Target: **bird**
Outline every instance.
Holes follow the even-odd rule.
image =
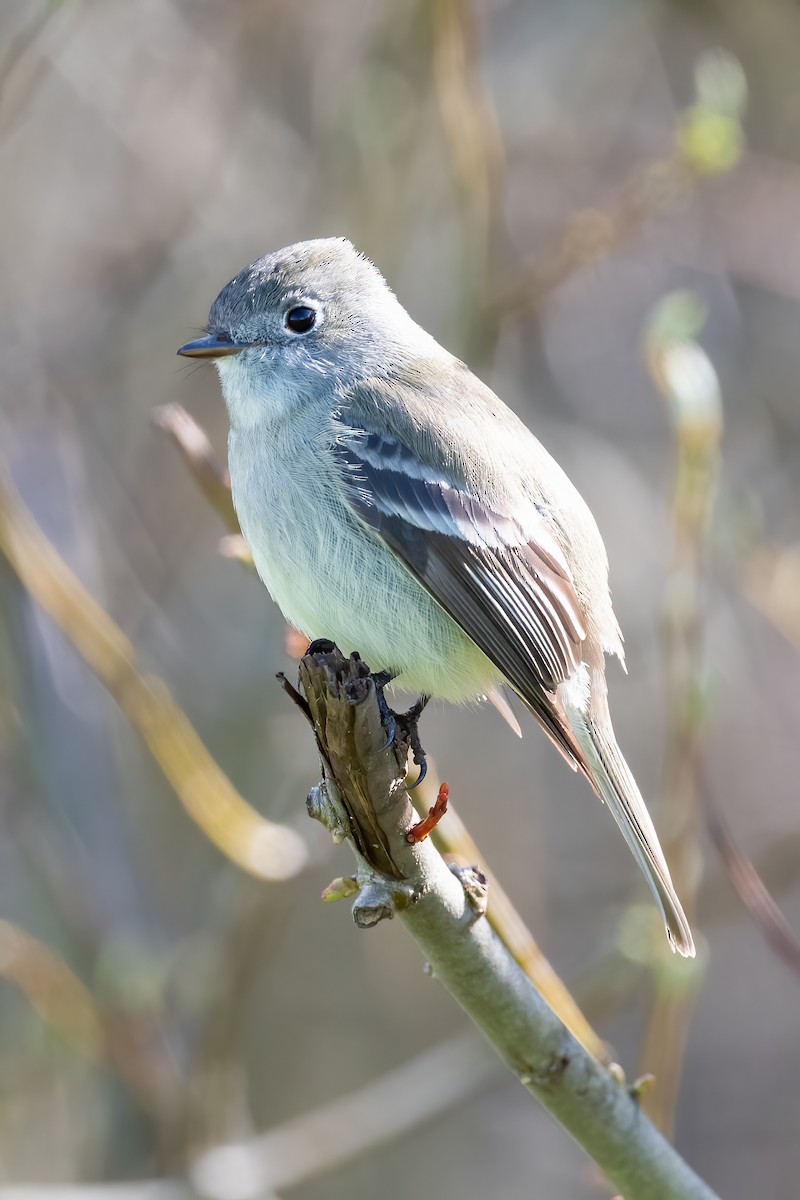
[[[575,486],[530,430],[474,373],[411,318],[374,264],[344,237],[307,240],[267,254],[240,271],[213,300],[205,333],[180,347],[178,355],[215,362],[229,419],[228,456],[233,502],[256,569],[287,621],[311,639],[332,640],[346,655],[357,650],[381,678],[410,691],[456,703],[492,696],[503,709],[502,686],[517,695],[568,763],[609,807],[662,912],[670,947],[687,958],[695,955],[694,941],[649,813],[616,740],[609,711],[605,666],[607,654],[624,661],[622,636],[611,603],[606,550],[595,520]]]

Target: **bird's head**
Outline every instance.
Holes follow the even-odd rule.
[[[418,345],[430,339],[408,316],[377,269],[344,238],[328,238],[299,243],[263,257],[244,269],[222,289],[211,307],[206,335],[179,348],[179,355],[215,361],[232,424],[252,425],[279,415],[327,389],[333,394],[368,376],[390,372]]]

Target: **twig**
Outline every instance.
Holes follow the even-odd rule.
[[[244,869],[264,879],[281,880],[297,874],[306,863],[306,844],[295,831],[261,817],[234,789],[162,681],[139,670],[132,644],[71,572],[33,520],[0,463],[0,550],[22,583],[79,652],[137,730],[189,814],[216,845]]]
[[[433,86],[461,222],[460,286],[456,290],[460,303],[465,345],[473,357],[488,359],[496,341],[499,323],[487,321],[483,305],[476,300],[494,289],[495,259],[499,251],[508,256],[508,238],[505,230],[503,198],[505,187],[504,152],[493,102],[481,76],[478,21],[471,0],[437,0],[418,9],[430,23]]]
[[[699,790],[699,771],[704,723],[704,597],[708,535],[716,492],[723,418],[719,384],[712,364],[694,338],[704,321],[704,312],[691,294],[675,293],[664,298],[653,316],[646,348],[651,377],[669,406],[676,437],[676,462],[672,504],[672,546],[662,625],[663,659],[667,698],[667,739],[663,790],[674,835],[666,840],[667,856],[672,865],[674,882],[691,923],[694,918],[701,871]],[[643,1105],[667,1136],[672,1133],[680,1079],[701,972],[690,972],[678,984],[674,971],[655,970],[655,992],[640,1059],[640,1070],[655,1073],[660,1085],[646,1096]]]
[[[495,1078],[499,1065],[485,1044],[468,1031],[418,1055],[365,1086],[276,1127],[260,1137],[206,1151],[198,1158],[191,1172],[192,1181],[203,1196],[224,1198],[233,1194],[240,1200],[261,1200],[265,1189],[283,1189],[299,1186],[417,1128],[469,1097]]]
[[[508,314],[534,309],[547,295],[560,287],[578,272],[607,258],[615,251],[642,231],[648,220],[664,211],[672,211],[689,197],[698,177],[682,153],[670,149],[663,159],[636,169],[617,195],[610,200],[605,208],[582,210],[571,216],[555,244],[531,268],[525,269],[489,299],[488,313]]]
[[[772,895],[785,893],[795,886],[800,870],[800,834],[788,832],[779,836],[752,856],[752,866]],[[714,877],[705,881],[700,896],[700,904],[706,924],[729,919],[733,914],[735,908],[738,913],[738,900],[727,885],[729,881],[729,872],[720,870]]]
[[[479,241],[476,249],[479,257],[485,256],[499,220],[501,187],[504,154],[496,116],[490,97],[481,80],[477,22],[470,0],[435,0],[426,13],[431,22],[432,52],[432,77],[449,161],[470,234]]]
[[[664,627],[664,656],[668,695],[669,728],[665,790],[677,831],[672,843],[675,881],[691,916],[695,904],[700,875],[699,818],[702,814],[736,891],[772,947],[795,972],[800,972],[800,946],[755,868],[735,844],[723,820],[700,784],[703,719],[703,676],[704,592],[708,535],[715,496],[723,415],[719,386],[712,364],[693,339],[705,315],[690,295],[676,293],[663,301],[653,320],[647,344],[647,357],[653,378],[669,405],[676,433],[677,462],[672,511],[673,546]],[[671,979],[658,984],[642,1053],[641,1066],[655,1071],[661,1086],[644,1101],[660,1128],[671,1131],[683,1059],[696,992],[689,978],[689,987],[675,988]],[[766,549],[752,556],[745,581],[751,598],[790,639],[794,630],[786,618],[789,609],[777,605],[775,598],[788,581],[781,573],[796,571],[790,555],[783,563]]]
[[[196,1157],[188,1180],[174,1179],[78,1186],[0,1185],[0,1200],[198,1200],[274,1200],[274,1190],[299,1186],[354,1159],[369,1150],[399,1138],[471,1096],[497,1077],[501,1065],[485,1043],[469,1030],[419,1054],[365,1086],[277,1126],[261,1136],[206,1149]]]
[[[636,1102],[576,1040],[547,1005],[489,926],[472,908],[465,889],[443,861],[430,840],[411,845],[404,836],[416,819],[404,785],[405,746],[387,745],[374,685],[366,665],[355,654],[347,661],[336,650],[305,655],[300,665],[300,683],[313,716],[313,727],[322,762],[323,780],[309,795],[309,811],[340,840],[348,839],[356,855],[359,892],[353,904],[353,918],[362,929],[397,914],[420,946],[434,975],[461,1005],[526,1087],[588,1152],[628,1200],[711,1200],[713,1194],[643,1115]]]
[[[783,835],[762,849],[750,862],[734,844],[718,847],[724,865],[704,878],[698,897],[698,908],[706,931],[737,916],[742,897],[731,889],[735,868],[724,860],[732,855],[741,856],[741,865],[750,913],[757,922],[761,913],[769,918],[763,930],[767,940],[783,958],[780,940],[782,929],[787,935],[788,958],[795,953],[789,948],[795,937],[767,888],[767,880],[773,893],[781,893],[795,886],[800,862],[800,835]],[[646,974],[647,965],[624,954],[618,949],[610,949],[571,981],[571,990],[583,1013],[596,1022],[613,1012],[633,991]],[[710,816],[708,823],[710,837],[716,842],[714,818]],[[701,797],[706,804],[708,799],[704,793]]]
[[[46,76],[49,57],[54,47],[65,44],[95,0],[65,0],[65,2],[46,6],[9,48],[0,66],[0,138],[8,132],[29,103],[42,79]]]
[[[98,1058],[103,1037],[102,1020],[93,996],[60,956],[41,941],[7,920],[0,920],[0,976],[14,983],[26,997],[30,1005],[45,1023],[55,1030],[72,1046],[91,1061]]]
[[[234,534],[241,533],[231,496],[229,473],[213,449],[207,435],[203,429],[180,404],[171,403],[152,410],[151,418],[154,425],[167,433],[179,449],[195,481],[211,505],[215,509],[230,532]]]
[[[705,804],[707,827],[733,885],[742,902],[763,933],[766,940],[775,952],[796,974],[800,974],[800,945],[785,917],[778,907],[754,865],[738,847],[721,815],[707,798]]]
[[[767,545],[754,548],[746,560],[743,582],[744,593],[749,600],[793,646],[800,648],[800,606],[797,601],[800,590],[800,553],[796,550]]]
[[[486,351],[492,343],[493,330],[489,330],[489,341],[482,341],[487,328],[475,299],[486,293],[486,282],[493,270],[493,252],[504,246],[507,240],[504,230],[503,197],[505,185],[504,152],[492,99],[481,77],[479,33],[473,4],[468,0],[433,0],[433,4],[419,8],[431,25],[433,86],[443,132],[446,154],[462,219],[462,247],[461,266],[464,276],[459,292],[464,313],[467,318],[467,343],[472,353]]]
[[[188,1106],[191,1115],[189,1125],[192,1146],[214,1144],[230,1136],[231,1114],[240,1111],[243,1089],[247,1084],[245,1073],[233,1069],[255,982],[270,957],[270,951],[285,929],[287,917],[296,902],[295,884],[289,883],[275,893],[240,875],[231,914],[215,928],[209,938],[210,976],[216,983],[205,990],[203,1011],[196,1019],[198,1029],[191,1061],[182,1072],[190,1098]]]
[[[738,61],[720,49],[701,55],[695,65],[695,102],[681,114],[671,146],[666,148],[661,159],[637,168],[604,210],[587,210],[575,214],[568,222],[556,246],[531,269],[525,270],[490,301],[490,309],[504,313],[534,308],[545,294],[563,285],[574,273],[609,256],[615,249],[640,232],[652,217],[669,213],[687,202],[703,179],[729,172],[740,160],[745,146],[741,120],[747,97],[746,78]]]

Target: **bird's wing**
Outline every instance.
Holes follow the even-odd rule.
[[[334,452],[339,462],[347,499],[359,517],[389,545],[410,571],[505,676],[573,767],[585,769],[584,758],[570,727],[556,690],[581,664],[581,644],[586,635],[581,608],[565,558],[547,520],[531,501],[523,516],[501,511],[426,462],[395,434],[375,432],[345,409],[337,412]]]

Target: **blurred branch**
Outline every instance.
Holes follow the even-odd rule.
[[[276,893],[256,885],[248,878],[239,875],[231,913],[215,928],[205,930],[203,938],[211,959],[204,976],[210,981],[204,989],[203,1013],[199,1018],[191,1064],[184,1070],[191,1097],[191,1133],[193,1146],[214,1144],[229,1137],[231,1115],[247,1108],[245,1093],[249,1081],[236,1053],[247,1018],[255,984],[269,959],[270,950],[285,929],[288,916],[295,906],[297,898],[293,884],[287,884]],[[178,961],[175,970],[179,974],[183,964]]]
[[[740,64],[724,51],[712,51],[699,58],[695,70],[696,100],[682,115],[671,147],[660,160],[636,169],[615,198],[604,208],[580,211],[570,218],[555,247],[529,270],[525,270],[489,299],[489,316],[495,320],[536,306],[543,296],[564,284],[573,274],[605,258],[641,231],[647,221],[661,214],[667,214],[686,204],[697,184],[705,178],[729,172],[739,161],[745,148],[741,120],[746,101],[746,81]]]
[[[800,605],[797,600],[800,595],[800,552],[775,546],[761,546],[753,549],[747,558],[744,575],[744,590],[748,599],[792,645],[800,649]]]
[[[668,730],[665,757],[664,793],[673,835],[665,841],[675,885],[691,923],[696,915],[696,900],[701,874],[699,809],[698,804],[700,748],[705,715],[703,661],[704,592],[707,538],[715,496],[723,418],[721,397],[715,369],[695,339],[706,317],[697,300],[689,293],[672,293],[663,299],[650,321],[645,354],[652,378],[667,403],[676,435],[676,471],[672,502],[672,551],[666,587],[662,630]],[[672,971],[655,969],[655,992],[641,1055],[640,1069],[654,1072],[659,1083],[642,1102],[660,1128],[671,1136],[688,1032],[701,974],[692,973],[679,983]]]
[[[652,320],[646,353],[653,378],[669,405],[676,435],[677,463],[672,508],[672,560],[668,578],[664,625],[664,659],[667,684],[668,734],[664,791],[676,832],[668,847],[676,885],[691,917],[695,908],[700,876],[699,819],[702,813],[735,890],[774,950],[796,972],[800,971],[800,946],[752,863],[736,845],[722,817],[702,790],[700,778],[700,753],[705,714],[705,681],[703,675],[704,594],[707,543],[719,468],[719,445],[723,421],[722,403],[715,369],[694,339],[705,317],[696,299],[677,292],[664,300]],[[660,1086],[643,1101],[661,1128],[671,1132],[688,1029],[697,986],[676,987],[671,976],[656,973],[656,992],[640,1064],[657,1075]],[[757,579],[764,587],[757,594],[772,617],[775,613],[776,582],[764,568],[747,573],[751,589]],[[788,582],[778,567],[781,587]]]
[[[786,892],[796,885],[800,872],[800,833],[789,832],[776,837],[774,841],[752,856],[752,867],[772,893]],[[739,907],[736,896],[727,885],[731,882],[729,872],[720,870],[715,877],[704,881],[701,896],[701,902],[705,924],[724,920],[731,916],[734,907]]]
[[[0,137],[11,128],[29,102],[48,67],[48,59],[53,48],[64,43],[73,32],[93,0],[64,0],[55,4],[51,0],[10,45],[0,67]]]
[[[503,160],[503,150],[494,109],[480,76],[480,59],[477,24],[470,0],[434,0],[428,9],[432,26],[432,65],[434,85],[447,149],[455,182],[466,212],[471,236],[477,239],[480,251],[485,254],[498,214],[497,195],[499,191]]]
[[[203,1152],[195,1162],[190,1176],[203,1197],[229,1197],[235,1193],[237,1200],[260,1200],[266,1189],[284,1189],[301,1185],[417,1128],[466,1099],[497,1077],[499,1064],[484,1042],[469,1031],[420,1054],[358,1090],[273,1128],[261,1137]]]
[[[775,952],[796,974],[800,974],[800,945],[786,919],[770,894],[763,880],[753,864],[737,846],[720,813],[705,800],[707,825],[711,837],[725,866],[728,875],[739,897],[763,933],[766,940]]]
[[[702,881],[697,904],[704,930],[708,930],[739,915],[741,900],[745,902],[756,920],[763,914],[765,937],[782,957],[781,926],[787,933],[787,958],[793,957],[794,952],[790,947],[794,937],[766,889],[767,882],[773,892],[781,893],[795,886],[800,870],[800,835],[782,835],[756,855],[753,862],[743,856],[733,842],[723,846],[724,830],[719,842],[713,812],[708,818],[709,834],[718,847],[723,865]],[[654,968],[651,948],[653,935],[648,922],[648,929],[643,931],[647,942],[644,954],[634,957],[619,948],[610,949],[571,981],[572,992],[586,1015],[596,1022],[610,1014],[631,995],[635,988]],[[744,885],[741,891],[737,890],[734,876],[740,869]],[[629,951],[633,943],[626,928],[625,947]],[[733,858],[741,856],[741,867],[734,865]]]
[[[150,752],[191,817],[223,852],[244,869],[266,880],[287,879],[302,869],[307,857],[306,845],[295,831],[267,820],[249,805],[231,785],[160,678],[140,672],[131,643],[75,577],[35,523],[0,464],[0,550],[25,587],[77,649],[141,735]]]
[[[232,503],[229,473],[213,449],[206,433],[181,405],[172,403],[154,409],[151,415],[154,426],[168,433],[177,446],[195,481],[211,505],[215,509],[230,532],[234,534],[240,534],[239,523]]]
[[[530,268],[522,272],[489,298],[489,312],[498,319],[533,308],[549,293],[561,286],[577,272],[601,261],[641,231],[646,221],[662,212],[672,210],[688,198],[696,176],[682,154],[673,150],[662,160],[637,169],[615,197],[602,209],[590,209],[577,212],[568,221],[555,245]]]
[[[195,1159],[188,1180],[153,1180],[133,1183],[69,1186],[0,1186],[0,1200],[198,1200],[273,1200],[275,1188],[295,1188],[431,1121],[497,1078],[500,1064],[487,1045],[470,1031],[456,1036],[416,1056],[367,1085],[275,1127],[261,1136],[204,1150]]]
[[[497,325],[486,321],[481,299],[492,287],[494,251],[503,249],[507,240],[504,223],[503,195],[505,174],[503,145],[492,100],[482,78],[478,23],[471,0],[437,0],[419,9],[430,23],[432,47],[432,78],[447,157],[454,185],[455,198],[461,214],[461,251],[458,265],[463,277],[457,291],[465,330],[464,339],[472,357],[488,354],[496,341]]]
[[[0,920],[0,976],[14,983],[23,993],[31,1006],[43,1021],[89,1059],[97,1057],[103,1039],[102,1026],[92,996],[60,957],[40,941],[8,921]]]
[[[421,947],[433,973],[470,1016],[526,1087],[587,1151],[628,1200],[690,1200],[714,1196],[642,1114],[634,1098],[575,1039],[547,1005],[470,900],[459,879],[447,867],[430,840],[412,844],[405,838],[416,817],[403,782],[407,745],[388,744],[373,680],[366,665],[356,655],[346,661],[335,648],[307,654],[300,664],[300,695],[284,684],[311,721],[322,762],[323,780],[308,796],[309,813],[328,827],[336,840],[348,840],[356,856],[359,891],[353,904],[354,921],[363,929],[397,914]]]

